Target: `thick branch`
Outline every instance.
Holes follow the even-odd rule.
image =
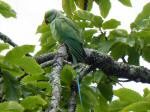
[[[59,103],[61,96],[61,90],[60,77],[60,73],[63,66],[63,60],[64,58],[67,54],[65,46],[61,46],[58,51],[58,56],[54,65],[56,66],[54,67],[52,72],[50,73],[49,74],[50,79],[52,87],[52,95],[51,99],[50,103],[51,102],[47,110],[45,111],[48,112],[57,112],[58,110]]]
[[[150,70],[142,66],[138,66],[130,65],[127,64],[114,61],[111,57],[105,54],[99,53],[98,54],[95,50],[89,49],[85,49],[87,55],[87,59],[86,63],[90,65],[94,65],[96,67],[100,69],[105,73],[108,75],[113,76],[117,76],[119,78],[124,78],[137,82],[150,83]]]
[[[109,55],[105,54],[99,53],[95,50],[91,49],[85,49],[85,51],[87,55],[86,61],[85,64],[91,65],[96,68],[99,68],[100,69],[108,75],[113,76],[117,76],[115,77],[122,78],[129,79],[129,80],[137,82],[150,83],[150,70],[142,66],[138,66],[130,65],[125,63],[121,63],[113,60]],[[46,55],[42,58],[45,58],[51,55]]]

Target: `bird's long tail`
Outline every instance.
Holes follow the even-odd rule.
[[[79,97],[81,105],[82,106],[83,106],[81,93],[80,84],[79,78],[79,74],[77,73],[77,79],[76,77],[77,83],[77,85]],[[77,61],[74,55],[72,55],[74,65],[76,62],[77,64]],[[76,71],[77,72],[77,68]]]
[[[77,83],[79,96],[80,100],[81,106],[83,106],[81,93],[80,86],[79,77],[77,75]]]
[[[86,56],[85,52],[80,42],[76,41],[72,39],[69,39],[65,41],[65,44],[68,46],[70,54],[72,55],[72,58],[73,64],[77,64],[79,60],[80,61],[83,62]],[[80,89],[80,87],[79,74],[77,73],[78,75],[76,81],[77,79],[77,84],[79,97],[81,105],[82,106],[83,106],[82,103],[82,97]],[[77,72],[77,68],[76,71]]]

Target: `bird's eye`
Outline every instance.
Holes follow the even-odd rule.
[[[47,19],[45,19],[45,23],[48,24],[49,22],[49,20]]]

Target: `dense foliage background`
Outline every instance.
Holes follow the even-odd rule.
[[[39,58],[48,54],[52,57],[56,54],[60,47],[60,46],[52,37],[49,26],[43,23],[37,27],[37,33],[41,33],[40,41],[41,49],[33,57],[28,53],[34,52],[35,45],[26,45],[18,46],[8,37],[2,33],[0,33],[0,39],[4,41],[0,43],[0,51],[7,50],[6,54],[1,53],[0,56],[0,112],[41,112],[46,110],[51,107],[61,112],[68,111],[85,112],[126,112],[130,111],[137,112],[145,112],[150,110],[150,90],[146,88],[144,90],[144,94],[142,95],[132,90],[126,88],[122,88],[117,90],[113,90],[113,86],[120,81],[118,76],[111,74],[106,74],[105,70],[97,68],[93,69],[85,75],[81,82],[81,91],[83,106],[78,97],[78,93],[75,94],[75,100],[71,99],[72,91],[77,92],[73,90],[74,83],[78,73],[82,73],[88,66],[87,64],[79,64],[78,71],[73,70],[75,67],[70,64],[69,60],[65,60],[60,73],[60,85],[61,83],[60,91],[61,95],[56,99],[52,99],[55,86],[60,86],[57,84],[53,84],[51,74],[55,75],[54,71],[56,67],[57,59],[48,58],[48,60],[40,62]],[[109,55],[116,61],[121,60],[123,64],[133,65],[133,71],[138,70],[140,56],[146,61],[150,63],[150,51],[149,53],[150,45],[150,3],[145,5],[141,13],[137,15],[134,22],[130,26],[130,33],[125,29],[118,29],[117,27],[121,24],[120,21],[115,19],[105,20],[111,9],[111,0],[62,0],[62,4],[64,15],[71,19],[83,30],[84,46],[86,48],[94,49],[96,53],[101,53],[105,55]],[[4,1],[0,0],[0,13],[4,18],[16,17],[15,11],[6,3]],[[123,76],[129,81],[133,80],[137,82],[143,82],[150,83],[149,75],[143,77],[148,80],[144,81],[137,76],[136,79],[130,78],[129,74],[125,74],[129,76]],[[92,13],[93,3],[95,3],[99,6],[100,14],[96,15]],[[128,7],[132,7],[131,0],[119,0],[117,1]],[[56,103],[57,106],[51,105],[54,100],[58,100],[59,104]],[[69,105],[71,101],[73,101],[75,105]],[[114,95],[118,98],[113,99]],[[47,65],[45,61],[49,61]],[[145,73],[149,70],[145,69]],[[53,111],[49,109],[49,112]]]

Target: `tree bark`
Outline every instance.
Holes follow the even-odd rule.
[[[52,95],[50,103],[47,110],[45,111],[48,112],[57,112],[59,107],[59,103],[61,96],[61,88],[60,77],[60,73],[63,67],[63,60],[66,55],[67,57],[67,53],[66,48],[65,46],[61,46],[58,51],[57,57],[58,56],[54,64],[55,67],[54,67],[52,72],[51,73],[50,72],[48,76],[50,79],[51,84],[52,88]]]

